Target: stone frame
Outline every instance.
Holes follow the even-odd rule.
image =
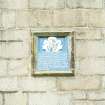
[[[31,45],[32,49],[31,47],[32,57],[31,63],[32,67],[32,75],[37,76],[74,76],[75,72],[74,74],[75,69],[74,71],[75,67],[75,32],[32,32],[32,47]],[[70,72],[64,72],[66,71],[62,72],[54,72],[56,71],[52,72],[50,71],[49,73],[48,71],[44,72],[46,71],[42,72],[43,71],[39,72],[37,71],[36,68],[37,59],[36,56],[37,56],[36,52],[37,48],[36,45],[37,41],[37,37],[41,36],[39,35],[41,34],[43,33],[43,36],[54,36],[50,33],[57,33],[57,36],[65,36],[65,33],[69,35],[66,36],[70,37],[69,36],[73,39],[70,40],[72,40],[72,44],[71,49],[72,49],[71,54],[71,64],[70,64],[72,68],[68,68],[70,69],[68,71]]]

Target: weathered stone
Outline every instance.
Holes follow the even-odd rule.
[[[5,58],[23,58],[28,56],[29,52],[29,47],[27,42],[1,42],[0,45],[0,57]],[[18,53],[17,54],[17,52],[18,52]]]
[[[35,32],[71,32],[75,31],[76,33],[76,29],[68,27],[42,27],[38,28],[40,27],[34,27],[36,28],[32,27],[31,30]]]
[[[36,10],[38,11],[30,11],[30,26],[33,27],[37,27],[38,26],[43,27],[47,27],[52,26],[52,12],[48,10],[38,10],[40,11]]]
[[[0,96],[0,105],[3,105],[3,98],[1,93]]]
[[[50,9],[55,8],[64,8],[65,4],[64,2],[66,1],[62,0],[52,0],[54,1],[46,0],[41,1],[43,0],[30,0],[30,1],[29,5],[30,3],[30,8],[38,8],[43,9],[47,8],[45,9],[50,8],[48,9],[52,8]]]
[[[13,78],[6,77],[2,78],[4,77],[0,78],[0,85],[1,83],[0,87],[0,91],[17,91],[18,90],[17,79],[18,78],[12,77]]]
[[[102,81],[102,88],[104,88],[105,90],[105,76],[103,76]]]
[[[8,74],[11,75],[28,75],[28,66],[30,62],[26,62],[29,60],[25,61],[27,60],[9,60],[8,67]]]
[[[75,74],[77,74],[80,69],[80,59],[82,58],[75,58]]]
[[[72,103],[74,104],[72,105],[88,105],[86,101],[76,101]]]
[[[16,29],[18,30],[14,29],[12,30],[11,28],[11,30],[7,30],[1,31],[2,35],[1,33],[0,37],[1,35],[0,40],[12,41],[10,40],[14,41],[12,40],[16,41],[19,41],[30,40],[30,31],[29,30],[21,29]]]
[[[105,36],[105,29],[102,29],[102,37],[104,40]]]
[[[82,1],[76,0],[67,0],[67,7],[72,8],[102,8],[103,6],[103,1],[101,0],[80,0]]]
[[[105,27],[105,17],[104,19],[105,15],[105,10],[104,10],[98,9],[100,10],[88,10],[88,26],[91,27]]]
[[[80,101],[75,101],[74,100],[73,105],[95,105],[94,102],[89,101],[91,102],[87,101],[84,101],[82,100]]]
[[[2,13],[2,26],[5,28],[11,28],[15,27],[15,11],[10,10],[12,11],[6,10],[5,9]]]
[[[93,29],[85,28],[78,28],[80,29],[76,29],[76,39],[102,39],[101,30],[97,29]]]
[[[17,11],[16,14],[16,27],[19,28],[24,27],[28,27],[29,25],[29,12],[27,11]]]
[[[0,105],[105,105],[105,91],[104,93],[105,87],[105,66],[104,68],[105,62],[105,15],[104,4],[105,6],[104,0],[52,0],[54,1],[48,0],[0,0]],[[64,77],[51,77],[49,76],[45,77],[41,77],[33,76],[32,73],[33,67],[32,69],[31,60],[32,56],[31,51],[31,42],[33,37],[31,32],[74,32],[76,37],[75,44],[76,51],[75,52],[76,57],[75,58],[75,72],[74,76]]]
[[[41,10],[43,11],[39,11],[38,20],[38,25],[41,26],[51,26],[52,24],[52,12],[47,10]]]
[[[105,92],[103,91],[98,91],[94,92],[96,91],[92,91],[88,93],[88,99],[91,100],[100,100],[98,101],[103,100],[105,99]]]
[[[47,78],[33,78],[29,77],[31,78],[27,78],[23,77],[25,78],[19,78],[19,86],[21,90],[26,91],[43,91],[56,90],[57,89],[56,84],[56,79],[54,78],[49,78],[51,79]]]
[[[105,50],[105,45],[104,41],[99,41],[101,40],[97,41],[99,40],[92,41],[86,40],[88,41],[84,40],[80,40],[75,43],[77,43],[76,46],[76,56],[79,57],[101,57],[105,56],[105,52],[104,54]]]
[[[59,26],[59,27],[61,26],[68,27],[66,26],[70,27],[68,26],[75,27],[86,26],[87,24],[87,19],[88,17],[86,13],[87,13],[87,10],[74,9],[70,10],[66,9],[67,10],[55,10],[54,13],[53,19],[54,18],[53,20],[54,26]]]
[[[76,89],[80,90],[84,89],[84,90],[99,89],[100,85],[100,79],[97,77],[78,77],[68,78],[64,77],[66,78],[59,78],[57,82],[60,89],[61,90],[65,90],[63,91],[68,90],[78,90]]]
[[[37,27],[38,25],[38,16],[39,12],[34,10],[35,11],[30,11],[29,15],[30,13],[29,18],[30,22],[29,20],[29,26],[32,27]]]
[[[2,26],[2,10],[0,10],[0,29]]]
[[[29,94],[29,105],[35,105],[33,104],[38,105],[44,105],[42,104],[49,105],[72,105],[71,96],[70,94],[60,94],[54,93],[48,92],[50,93],[39,93],[33,94],[35,93]],[[41,102],[40,100],[41,98]]]
[[[26,105],[27,103],[27,98],[26,94],[22,93],[9,93],[5,94],[5,100],[4,104],[7,105]]]
[[[7,74],[7,61],[5,60],[0,60],[0,76],[3,76]]]
[[[93,27],[105,27],[105,18],[104,20],[105,15],[105,11],[103,10],[97,9],[99,10],[95,10],[81,9],[69,9],[71,10],[65,9],[67,10],[55,10],[54,13],[54,26],[60,26],[58,27],[63,26],[67,27],[65,26],[77,27],[81,27],[85,26],[86,28],[86,26]],[[100,18],[100,22],[99,20]]]
[[[79,99],[83,100],[81,99],[86,99],[86,93],[83,91],[73,91],[72,94],[72,98],[76,100],[81,100]]]
[[[0,6],[1,8],[12,9],[24,9],[28,8],[28,0],[0,0]]]
[[[105,74],[105,59],[103,58],[85,58],[87,59],[82,59],[81,58],[80,63],[79,67],[80,65],[80,70],[76,71],[80,74],[89,75],[91,75],[95,74],[93,75],[98,74]]]
[[[95,105],[105,105],[105,101],[97,101],[96,100]]]

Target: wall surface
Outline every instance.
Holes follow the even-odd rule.
[[[105,105],[105,0],[0,0],[0,105]],[[31,56],[32,58],[31,49],[31,32],[71,32],[75,30],[76,36],[76,47],[75,70],[75,76],[66,77],[35,77],[31,75],[31,69],[32,71],[31,62]]]

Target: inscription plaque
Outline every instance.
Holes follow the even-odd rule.
[[[50,75],[57,74],[61,75],[66,74],[73,74],[74,64],[73,65],[74,61],[74,39],[72,34],[68,33],[60,33],[56,32],[58,33],[34,33],[33,36],[34,37],[33,40],[33,65],[34,71],[33,69],[34,73],[34,74],[45,75]]]

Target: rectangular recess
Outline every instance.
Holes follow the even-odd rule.
[[[75,60],[74,47],[74,36],[75,38],[74,32],[48,32],[34,33],[33,31],[32,36],[32,67],[32,73],[33,75],[42,76],[59,76],[74,75],[74,69],[75,65],[74,58]]]

